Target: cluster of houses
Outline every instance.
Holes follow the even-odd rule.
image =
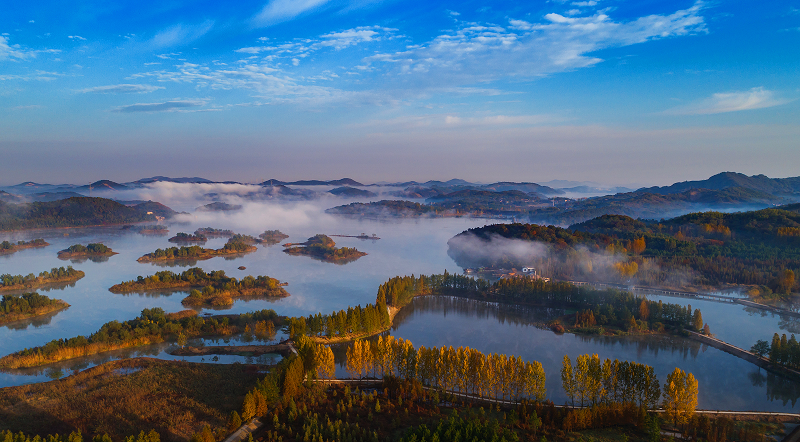
[[[465,268],[463,273],[468,275],[472,274],[481,277],[489,279],[504,279],[519,278],[540,279],[548,282],[551,279],[540,276],[534,267],[523,267],[521,271],[517,270],[516,268],[508,269],[488,267],[482,267],[480,268]]]

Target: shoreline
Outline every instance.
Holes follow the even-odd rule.
[[[72,277],[60,278],[53,280],[49,280],[42,282],[37,282],[38,278],[31,284],[25,284],[8,286],[0,285],[0,292],[7,291],[28,289],[33,290],[45,287],[52,284],[70,283],[75,282],[85,277],[85,273],[82,271],[78,271],[79,273],[76,277]]]
[[[62,300],[58,299],[54,299],[54,304],[43,308],[35,309],[31,314],[18,314],[12,318],[6,318],[0,317],[0,326],[4,326],[11,323],[27,320],[69,308],[71,305]]]

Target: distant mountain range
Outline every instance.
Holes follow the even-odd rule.
[[[723,172],[704,180],[681,182],[661,187],[646,187],[633,190],[623,187],[609,187],[593,182],[555,180],[545,183],[500,181],[491,184],[475,183],[460,179],[371,184],[366,185],[352,179],[283,181],[273,179],[243,187],[236,193],[236,198],[253,201],[286,200],[313,200],[333,196],[352,199],[381,197],[400,198],[437,206],[440,214],[449,209],[458,213],[521,217],[528,217],[531,221],[568,225],[606,214],[626,215],[635,218],[661,219],[695,211],[712,210],[729,211],[758,209],[800,201],[800,177],[784,178],[770,178],[764,175],[749,176],[733,172]],[[83,196],[98,196],[115,200],[128,205],[138,204],[136,190],[161,182],[185,184],[239,183],[235,181],[214,181],[200,177],[171,178],[161,175],[125,183],[102,179],[89,185],[25,183],[0,188],[0,201],[11,203],[48,202]],[[224,201],[230,197],[223,189],[203,194],[207,201]],[[220,210],[219,204],[212,204],[199,210]],[[334,188],[316,190],[313,186],[330,186]]]
[[[764,175],[758,175],[748,176],[740,173],[732,172],[724,172],[713,176],[705,180],[695,181],[686,181],[663,187],[652,187],[639,189],[635,192],[642,192],[664,194],[669,194],[678,193],[693,189],[702,189],[719,190],[737,187],[759,191],[775,195],[791,195],[800,193],[800,177],[782,178],[770,178]]]

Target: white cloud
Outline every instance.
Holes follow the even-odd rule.
[[[34,58],[40,53],[58,53],[62,51],[54,49],[33,50],[24,48],[18,44],[9,44],[9,38],[5,35],[0,35],[0,60],[4,60],[8,59],[15,60],[22,60]]]
[[[683,115],[714,114],[766,108],[781,105],[789,102],[790,100],[782,99],[776,96],[774,92],[761,87],[757,87],[746,91],[741,91],[721,93],[715,93],[710,97],[687,106],[672,109],[666,112],[668,114]]]
[[[23,75],[0,75],[0,81],[8,81],[12,80],[27,81],[52,81],[58,78],[66,75],[62,73],[44,71],[40,70],[37,70],[32,73],[27,74]]]
[[[214,25],[214,21],[210,20],[204,22],[196,25],[190,25],[178,24],[170,27],[159,32],[150,40],[150,44],[154,47],[159,48],[173,47],[188,44],[198,39],[210,31]]]
[[[369,63],[392,61],[396,75],[418,75],[430,84],[440,85],[447,84],[456,85],[492,81],[505,77],[530,78],[591,66],[603,61],[591,54],[601,49],[631,45],[651,40],[706,32],[705,22],[700,14],[703,6],[700,1],[691,7],[668,15],[651,15],[625,22],[614,20],[603,12],[583,17],[567,17],[553,13],[546,14],[542,22],[533,22],[511,18],[507,27],[477,23],[465,23],[464,27],[437,37],[426,44],[400,52],[389,54],[377,54],[365,60]]]
[[[270,0],[252,20],[253,25],[259,27],[265,27],[290,20],[306,12],[313,10],[322,6],[331,0]]]
[[[114,94],[127,93],[149,93],[160,89],[164,89],[164,87],[158,86],[138,84],[119,84],[117,85],[101,86],[83,89],[78,92],[83,93],[102,93],[106,94],[110,93]]]
[[[71,35],[67,37],[74,40],[86,41],[87,39],[83,37],[75,35]]]
[[[125,113],[150,112],[171,112],[178,111],[205,106],[208,102],[205,100],[174,100],[158,103],[140,103],[119,107],[111,110],[114,112]]]
[[[179,53],[172,53],[158,54],[155,56],[161,59],[173,59],[173,57],[176,57],[181,55],[181,53],[177,52]]]

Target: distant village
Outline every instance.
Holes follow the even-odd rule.
[[[540,279],[546,282],[550,282],[550,278],[541,276],[534,267],[523,267],[521,271],[514,268],[509,269],[489,267],[482,267],[478,268],[464,268],[464,275],[475,275],[487,279],[508,279],[517,278]]]

